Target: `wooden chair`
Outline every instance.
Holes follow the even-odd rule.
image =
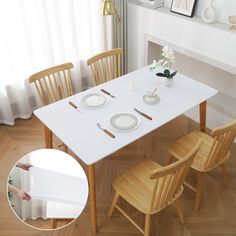
[[[121,55],[123,54],[123,50],[122,48],[119,48],[104,52],[94,56],[87,61],[87,64],[91,66],[91,69],[93,74],[94,80],[94,84],[97,85],[108,81],[118,77],[121,76]]]
[[[52,67],[41,71],[34,74],[29,77],[29,82],[34,84],[43,104],[43,105],[47,105],[51,103],[55,102],[63,98],[73,95],[73,93],[71,77],[70,69],[74,67],[72,63],[65,63],[67,64],[63,64]],[[63,151],[68,152],[67,147],[67,146],[63,144],[60,144],[55,146],[59,147],[63,146]]]
[[[172,157],[179,159],[191,150],[193,146],[197,143],[199,139],[203,140],[201,147],[195,158],[191,167],[197,172],[197,187],[195,188],[189,184],[185,183],[190,189],[196,192],[195,199],[195,210],[199,210],[200,200],[201,194],[203,186],[203,177],[205,173],[217,167],[221,167],[225,187],[229,186],[228,185],[228,179],[224,163],[230,156],[230,147],[232,144],[236,134],[236,120],[226,125],[218,128],[213,129],[210,136],[204,133],[199,131],[195,131],[181,138],[169,147],[169,151],[172,155]]]
[[[73,95],[73,92],[71,78],[70,69],[74,67],[72,63],[65,63],[67,64],[63,64],[52,67],[36,73],[30,76],[29,78],[29,82],[34,84],[39,95],[43,103],[43,105],[47,105],[54,102],[66,97]]]
[[[146,236],[148,236],[150,232],[150,216],[160,211],[172,203],[177,209],[180,222],[184,225],[184,216],[182,211],[180,199],[179,198],[183,191],[183,187],[182,184],[186,176],[196,154],[200,146],[201,142],[200,142],[186,155],[180,160],[167,166],[163,167],[155,162],[150,160],[144,162],[125,173],[114,181],[113,186],[116,192],[113,199],[108,215],[110,217],[111,217],[115,208],[119,210],[138,230]],[[116,204],[120,196],[141,212],[145,214],[144,230],[135,222],[128,215],[122,208]]]

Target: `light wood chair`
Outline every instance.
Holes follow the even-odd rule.
[[[229,158],[230,154],[230,147],[234,140],[236,133],[236,120],[221,127],[216,128],[212,130],[211,135],[208,135],[200,131],[195,131],[186,135],[178,140],[173,144],[169,146],[169,151],[174,158],[180,159],[187,153],[191,150],[193,146],[197,143],[199,139],[203,140],[201,147],[195,158],[191,167],[196,171],[197,175],[197,184],[196,188],[187,183],[185,183],[189,188],[195,192],[195,210],[198,210],[200,205],[200,199],[203,187],[203,181],[204,173],[208,172],[217,167],[220,167],[222,172],[225,187],[229,186],[228,185],[228,178],[224,164],[225,161]]]
[[[71,78],[71,74],[70,69],[74,68],[72,63],[66,63],[64,64],[58,65],[41,71],[34,74],[29,77],[29,82],[34,84],[43,104],[43,105],[47,105],[51,103],[55,102],[69,96],[73,95],[73,91]],[[60,145],[55,145],[59,148],[63,147],[63,150],[68,153],[67,146],[63,144],[58,144]]]
[[[97,85],[108,81],[118,77],[121,76],[121,55],[123,54],[123,50],[122,48],[118,48],[116,49],[110,50],[99,54],[92,57],[93,58],[88,59],[87,64],[91,66],[91,69],[93,74],[94,84]]]
[[[70,69],[74,67],[72,63],[65,63],[67,64],[63,64],[52,67],[41,71],[34,74],[29,77],[29,82],[34,84],[39,95],[43,103],[43,105],[47,105],[54,102],[66,97],[73,95],[73,91],[72,86]]]
[[[186,155],[180,160],[167,166],[163,167],[155,162],[150,160],[144,162],[125,173],[114,181],[113,186],[116,192],[109,210],[108,216],[111,217],[115,208],[119,210],[138,230],[146,236],[148,236],[150,232],[150,216],[160,211],[172,203],[177,209],[180,222],[184,225],[184,216],[182,211],[180,199],[179,198],[183,191],[183,187],[182,184],[193,161],[195,155],[200,147],[201,141],[199,141],[197,145]],[[145,214],[144,230],[132,219],[128,215],[117,203],[120,196],[141,212]]]

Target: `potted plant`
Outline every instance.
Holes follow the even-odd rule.
[[[161,55],[159,60],[157,63],[154,59],[154,61],[151,69],[153,69],[157,67],[157,66],[161,66],[164,68],[164,72],[162,73],[156,73],[157,76],[165,78],[164,79],[164,85],[167,86],[171,86],[173,82],[173,78],[177,73],[177,71],[172,72],[170,71],[172,66],[175,62],[175,57],[173,49],[172,49],[167,46],[164,46],[161,51]]]

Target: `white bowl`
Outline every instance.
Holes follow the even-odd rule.
[[[153,95],[152,93],[148,92],[147,94],[143,96],[143,99],[145,103],[153,105],[151,104],[155,104],[159,102],[160,101],[160,97],[156,94]]]

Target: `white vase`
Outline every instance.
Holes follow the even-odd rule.
[[[211,0],[211,2],[210,6],[204,9],[202,13],[202,17],[203,21],[205,21],[207,23],[212,23],[216,22],[217,16],[217,10],[214,6],[213,4],[213,0]]]
[[[169,79],[171,78],[167,78],[165,77],[163,78],[164,86],[168,87],[172,86],[173,82],[173,78]]]

